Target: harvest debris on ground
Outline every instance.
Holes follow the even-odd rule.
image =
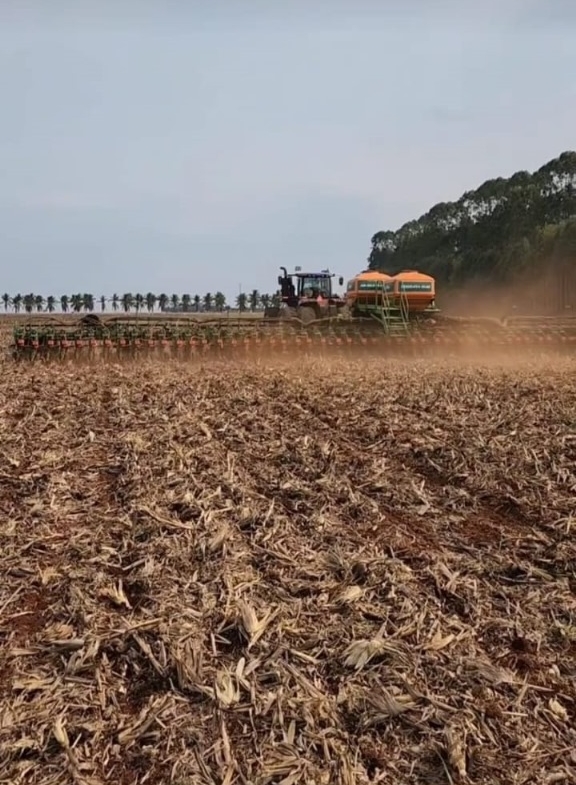
[[[576,781],[576,504],[576,393],[573,361],[552,359],[506,365],[361,362],[189,367],[181,364],[48,369],[31,365],[3,374],[0,390],[1,481],[0,688],[0,783],[29,785],[172,783],[176,785],[320,785],[368,783],[498,783],[567,783]]]

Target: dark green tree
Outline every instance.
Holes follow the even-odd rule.
[[[495,178],[482,183],[477,189],[465,192],[456,202],[439,202],[419,218],[407,222],[396,230],[386,229],[373,234],[368,262],[370,269],[380,269],[392,274],[408,268],[415,268],[435,276],[441,287],[461,285],[469,281],[505,282],[514,280],[526,270],[536,268],[554,255],[556,246],[564,232],[571,232],[565,228],[556,233],[553,227],[563,226],[576,218],[576,153],[568,151],[547,163],[535,172],[519,171],[508,178]],[[542,232],[546,232],[547,242],[542,244]]]
[[[145,299],[146,301],[146,307],[149,313],[153,312],[158,298],[154,293],[148,292]]]
[[[248,302],[248,296],[246,292],[242,292],[237,295],[236,302],[237,307],[240,312],[244,312],[247,310]]]

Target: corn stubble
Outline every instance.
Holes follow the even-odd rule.
[[[3,375],[0,390],[0,560],[0,782],[24,785],[170,783],[177,785],[313,785],[388,783],[546,783],[576,781],[576,547],[574,540],[576,485],[576,364],[551,360],[537,365],[356,363],[188,368],[178,365],[51,370],[27,366]]]

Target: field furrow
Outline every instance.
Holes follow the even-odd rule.
[[[53,370],[24,366],[1,377],[0,401],[0,782],[28,785],[171,783],[175,785],[307,783],[496,783],[520,784],[570,781],[576,770],[576,543],[576,392],[573,361],[550,360],[531,365],[363,362],[212,365],[153,364]]]

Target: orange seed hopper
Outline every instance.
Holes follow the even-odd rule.
[[[353,310],[356,306],[360,307],[375,306],[380,303],[382,290],[391,295],[393,291],[393,277],[384,273],[373,271],[367,271],[359,274],[349,281],[347,285],[346,300],[348,307]]]
[[[407,301],[409,313],[422,312],[432,305],[435,299],[435,279],[428,275],[419,272],[415,270],[404,270],[392,277],[393,295],[398,298],[403,295]]]

